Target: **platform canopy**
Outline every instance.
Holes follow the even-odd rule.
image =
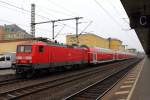
[[[149,55],[150,57],[150,0],[121,0],[122,3],[128,15],[130,20],[130,24],[131,28],[135,29],[136,32],[141,42],[144,49],[148,56]]]

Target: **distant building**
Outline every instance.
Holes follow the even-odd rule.
[[[5,34],[5,30],[3,26],[0,26],[0,40],[3,40]]]
[[[23,33],[27,32],[15,24],[10,24],[12,25],[4,25],[5,31],[9,33],[14,32],[25,32]]]
[[[121,40],[114,38],[108,38],[108,40],[110,44],[109,43],[109,48],[115,50],[122,50],[123,49],[122,42]]]
[[[17,45],[27,43],[31,43],[35,42],[35,40],[29,39],[21,39],[19,40],[0,40],[0,54],[2,54],[6,52],[8,53],[9,52],[16,52],[17,46]]]
[[[121,45],[120,50],[121,51],[126,51],[126,50],[125,46],[127,45]]]
[[[130,48],[129,50],[128,48],[128,52],[132,53],[136,53],[138,51],[134,48]]]
[[[93,46],[105,48],[108,48],[109,41],[108,43],[107,39],[103,38],[93,34],[81,34],[83,35],[79,35],[78,39],[79,43],[79,45],[86,45],[92,47]],[[69,45],[76,44],[77,42],[76,36],[74,35],[67,35],[66,39],[66,43]]]
[[[32,38],[32,35],[29,34],[25,32],[12,32],[10,33],[6,33],[4,36],[4,40],[8,40],[19,39],[25,39]]]
[[[117,39],[111,38],[105,39],[107,38],[103,38],[94,34],[88,33],[87,34],[83,34],[78,36],[79,45],[86,45],[91,47],[94,46],[104,48],[109,48],[115,50],[120,50],[122,45],[122,41],[121,41]],[[77,43],[77,39],[75,35],[67,35],[66,37],[66,41],[67,45],[77,44],[75,43]]]
[[[13,25],[5,25],[0,27],[0,40],[8,40],[23,39],[32,38],[32,35],[29,34],[24,30],[15,24],[11,24]]]

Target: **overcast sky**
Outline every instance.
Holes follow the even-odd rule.
[[[140,43],[134,30],[131,30],[129,26],[129,21],[125,11],[120,1],[121,0],[0,0],[0,10],[1,14],[0,19],[0,23],[1,25],[8,24],[16,24],[24,29],[28,32],[30,32],[30,19],[31,3],[35,3],[36,5],[36,22],[46,21],[60,19],[78,17],[83,17],[83,19],[80,19],[81,24],[79,24],[79,33],[82,32],[85,27],[90,23],[91,23],[89,27],[85,30],[84,31],[86,32],[93,33],[97,35],[106,38],[110,38],[108,37],[120,39],[123,43],[124,45],[128,45],[128,48],[135,48],[141,51],[143,51],[142,47]],[[71,20],[73,21],[68,21],[57,23],[56,24],[55,30],[55,34],[59,33],[59,35],[55,38],[59,41],[65,43],[65,36],[70,33],[75,34],[75,20]],[[40,36],[45,37],[52,38],[52,26],[51,22],[46,24],[36,25],[36,37]]]

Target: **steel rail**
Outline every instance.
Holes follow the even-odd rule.
[[[111,74],[110,75],[106,77],[101,80],[97,81],[96,83],[92,84],[81,90],[63,99],[66,100],[78,100],[79,98],[83,100],[89,99],[87,100],[98,100],[110,90],[128,73],[128,69],[133,68],[131,67],[139,62],[139,61],[140,60],[136,61],[130,64],[130,66],[129,64],[127,68],[121,70]],[[120,77],[116,75],[120,75],[121,76],[119,79],[117,79],[114,83],[110,85],[111,84],[105,84],[105,85],[101,83],[107,82],[105,83],[111,83],[113,82],[109,81],[109,79],[113,78],[111,77],[116,78],[115,76]],[[122,74],[123,72],[122,77],[120,74],[121,72]],[[107,89],[106,85],[107,86],[109,87]],[[105,87],[103,87],[104,85]],[[102,88],[99,88],[100,87]],[[99,90],[100,89],[102,90]]]

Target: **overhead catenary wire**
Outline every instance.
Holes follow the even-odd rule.
[[[66,24],[65,23],[62,27],[57,33],[54,38],[55,39],[65,27]]]
[[[37,9],[41,9],[43,11],[48,13],[49,15],[51,10],[51,14],[52,12],[55,13],[63,15],[74,17],[72,14],[70,14],[57,10],[56,10],[49,8],[44,7],[40,5],[35,4],[37,5],[35,6],[39,8]],[[46,10],[48,11],[45,11]]]
[[[0,0],[1,3],[14,7],[21,10],[26,12],[31,13],[31,11],[24,9],[20,7],[14,5]],[[49,18],[38,14],[35,14],[38,16],[42,18],[48,19],[49,21]],[[68,27],[73,28],[75,27],[70,27],[72,26],[67,25]],[[3,7],[5,7],[4,5]],[[62,22],[61,24],[63,24]],[[8,8],[8,7],[7,6],[7,8]],[[10,9],[10,8],[9,7],[9,9]],[[53,17],[54,17],[54,16],[53,15]],[[55,16],[55,18],[56,18],[56,17]],[[60,22],[59,21],[59,23],[60,23]]]
[[[93,22],[94,21],[90,21],[86,27],[81,31],[79,35],[81,35]]]
[[[109,17],[111,19],[120,27],[122,28],[120,29],[122,30],[124,29],[120,26],[123,26],[121,24],[117,22],[115,18],[103,7],[97,0],[94,0],[99,6]],[[130,39],[134,40],[137,41],[129,35],[128,35]],[[115,6],[114,9],[116,9]],[[118,12],[117,10],[116,12]],[[128,23],[128,25],[129,25],[129,24]]]
[[[74,17],[75,18],[57,19],[57,20],[50,20],[50,21],[38,22],[38,23],[33,23],[33,25],[37,25],[38,24],[52,23],[52,38],[54,40],[54,38],[55,36],[54,36],[54,27],[56,26],[54,25],[56,22],[59,22],[59,21],[68,21],[68,20],[75,20],[76,21],[76,36],[78,40],[78,24],[80,23],[78,21],[79,21],[79,19],[82,19],[83,17]],[[79,41],[77,40],[77,41]]]
[[[110,5],[111,5],[118,15],[122,16],[120,12],[118,10],[113,4],[111,1],[109,1]],[[125,23],[130,26],[129,22],[125,19],[129,19],[127,18],[122,18]],[[128,36],[131,40],[138,41],[136,39],[132,37],[128,34]],[[124,32],[132,30],[133,29],[123,29],[122,27],[122,29]]]
[[[23,27],[31,28],[29,27],[31,26],[27,25],[18,23],[16,23],[12,21],[1,19],[0,18],[1,21],[6,22],[11,24],[15,24],[14,23]],[[49,30],[37,27],[35,28],[41,30],[43,31],[48,32],[49,32]]]
[[[21,10],[26,12],[31,13],[31,11],[24,9],[20,7],[14,5],[7,2],[6,2],[0,0],[0,3],[2,3],[13,7]],[[38,16],[45,19],[50,19],[46,17],[38,14],[35,14]]]
[[[120,15],[121,15],[121,14],[112,2],[111,0],[109,2],[109,3],[112,7],[114,10],[114,12],[115,10],[117,14]]]
[[[116,10],[116,14],[119,16],[123,16],[122,15],[112,2],[113,1],[109,1],[109,3],[112,7],[114,10],[115,12]],[[122,17],[121,19],[123,19],[123,20],[126,24],[130,26],[129,22],[125,19],[129,19],[130,18],[126,18]],[[123,28],[122,27],[122,29],[123,29]]]
[[[21,7],[23,10],[23,5],[24,5],[26,0],[22,0]]]
[[[68,15],[75,15],[71,17],[79,16],[83,16],[84,15],[80,15],[79,13],[72,11],[69,9],[68,9],[59,3],[57,3],[52,0],[48,0],[46,1],[50,2],[50,4],[54,5],[62,9],[64,9],[64,11],[68,12],[66,13],[71,13]],[[92,19],[88,17],[90,16],[84,16],[85,17],[89,19],[87,20],[91,20]]]
[[[115,12],[116,10],[116,14],[119,16],[123,16],[122,15],[112,2],[113,1],[109,1],[110,6],[111,5],[114,10]],[[127,24],[129,25],[129,22],[122,17],[123,21]]]
[[[6,5],[9,5],[10,6],[18,9],[28,13],[31,13],[31,11],[24,9],[20,7],[14,5],[7,2],[3,1],[0,0],[0,3],[2,3]],[[36,13],[35,15],[36,15],[44,19],[46,19],[50,20],[50,18],[44,16]],[[74,29],[76,28],[69,25],[66,25],[68,28]],[[13,9],[8,8],[9,7],[1,6],[9,9],[11,10]],[[63,25],[65,23],[57,22]],[[56,18],[56,17],[52,16],[55,18]],[[57,18],[57,19],[58,19],[59,18]]]
[[[122,15],[112,2],[113,1],[109,1],[109,3],[112,7],[114,10],[115,12],[116,10],[116,14],[119,16],[123,16]],[[129,19],[127,18],[122,17],[123,21],[127,24],[129,25],[129,22],[125,19]]]
[[[115,18],[103,7],[97,0],[94,0],[97,5],[107,14],[109,18],[115,22],[116,24],[117,25],[122,28],[121,26],[123,26],[121,24],[117,22]]]
[[[69,10],[71,9],[68,9],[62,6],[62,5],[55,2],[51,0],[49,0],[47,1],[51,3],[49,4],[52,4],[63,9],[68,12],[70,12],[70,14],[78,16],[80,15],[75,12]]]

